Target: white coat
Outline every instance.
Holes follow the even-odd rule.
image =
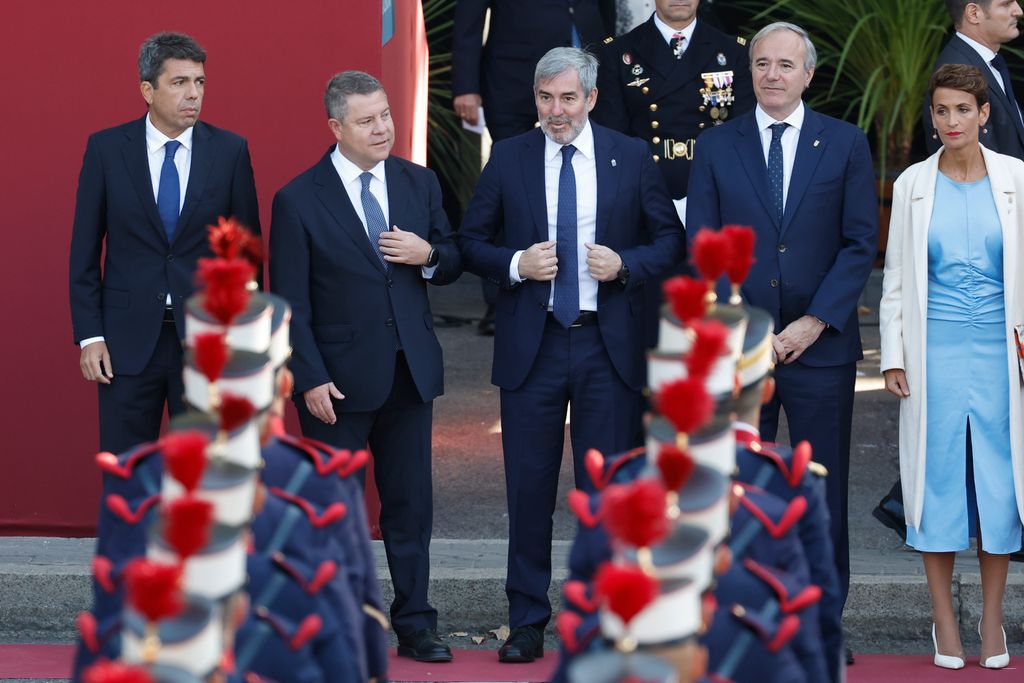
[[[895,182],[883,280],[883,289],[880,307],[881,370],[902,368],[906,372],[910,396],[901,400],[899,422],[899,454],[906,524],[919,530],[924,504],[926,456],[926,344],[928,284],[928,233],[936,186],[940,150],[929,158],[908,168]],[[1024,261],[1024,215],[1018,204],[1024,200],[1024,162],[981,147],[1002,229],[1003,251],[1004,300],[1006,323],[1006,365],[1010,380],[1010,432],[1012,465],[1018,513],[1024,520],[1024,393],[1014,341],[1014,324],[1024,323],[1024,279],[1018,271]]]

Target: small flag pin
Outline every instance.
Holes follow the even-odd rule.
[[[617,164],[616,160],[613,158],[610,163],[611,163],[611,166],[615,167]]]
[[[818,147],[820,143],[820,140],[816,139],[813,143],[813,147]]]

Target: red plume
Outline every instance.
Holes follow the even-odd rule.
[[[160,441],[166,466],[172,476],[189,492],[193,491],[201,480],[207,462],[205,450],[209,442],[207,435],[198,431],[183,431],[169,433]]]
[[[714,404],[705,387],[702,378],[690,377],[665,384],[658,393],[656,402],[657,410],[672,422],[677,431],[689,434],[705,424],[713,414]]]
[[[179,556],[183,560],[193,555],[207,544],[213,515],[213,505],[209,502],[190,496],[185,496],[172,501],[164,510],[165,521],[164,536],[166,540],[175,550]]]
[[[221,431],[230,432],[248,422],[255,413],[255,408],[249,400],[243,397],[224,393],[221,397],[221,402],[218,410],[219,414],[219,427]]]
[[[729,281],[733,284],[742,284],[746,278],[754,261],[755,233],[751,227],[735,225],[722,226],[721,233],[727,236],[730,242],[730,258],[727,270]]]
[[[641,479],[626,485],[618,484],[608,486],[601,495],[601,513],[607,530],[613,537],[632,546],[641,547],[649,546],[665,537],[669,531],[670,526],[666,514],[666,491],[661,482],[655,479]]]
[[[131,666],[115,661],[101,661],[86,669],[83,673],[82,683],[154,683],[154,678],[142,667]]]
[[[706,378],[714,364],[727,348],[728,329],[721,323],[715,320],[694,321],[691,326],[695,333],[695,339],[686,359],[688,375],[695,378]]]
[[[165,565],[142,558],[137,558],[129,562],[125,571],[128,603],[151,622],[175,616],[180,613],[183,608],[180,590],[182,571],[182,565]]]
[[[626,625],[658,596],[658,582],[638,568],[618,566],[607,561],[597,571],[594,583],[595,591],[606,608],[618,616]]]
[[[218,218],[217,225],[208,225],[208,239],[211,250],[218,258],[231,260],[239,257],[245,243],[252,238],[252,234],[233,218],[226,218],[222,216]]]
[[[692,243],[692,262],[706,281],[714,282],[725,272],[731,261],[731,239],[720,232],[704,228],[698,232]]]
[[[672,444],[662,443],[658,455],[657,466],[666,489],[670,491],[677,491],[684,485],[691,475],[695,465],[694,461],[689,455]]]
[[[205,309],[222,324],[227,325],[247,306],[251,294],[246,287],[247,283],[254,278],[255,270],[251,264],[240,259],[231,260],[215,258],[203,258],[198,261],[197,279],[201,285],[205,285],[203,304]]]
[[[220,377],[222,372],[228,361],[229,351],[224,333],[216,332],[196,334],[193,343],[194,358],[196,365],[209,382],[216,382]]]
[[[243,243],[239,256],[253,265],[258,272],[263,263],[264,251],[263,244],[260,238],[255,236],[250,236],[250,238]]]
[[[95,654],[99,652],[100,646],[97,621],[92,613],[87,611],[82,611],[76,618],[76,625],[84,645],[88,652]]]
[[[595,488],[599,490],[603,488],[604,484],[604,467],[605,461],[603,455],[599,450],[591,448],[585,453],[585,468]]]
[[[706,302],[705,297],[707,289],[706,285],[702,282],[686,276],[677,276],[664,281],[663,288],[666,299],[670,304],[675,315],[684,323],[696,318],[702,318],[706,311]]]

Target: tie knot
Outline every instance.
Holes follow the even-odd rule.
[[[563,158],[562,164],[571,163],[572,157],[576,150],[575,146],[571,144],[562,147],[561,151]]]
[[[681,32],[677,32],[672,35],[672,39],[675,40],[680,40],[683,38],[683,34]]]
[[[359,177],[361,181],[363,190],[368,189],[373,176],[369,171],[361,173]]]
[[[780,140],[783,133],[789,124],[784,122],[780,122],[771,125],[772,137],[773,141],[776,140]]]
[[[177,150],[181,145],[180,141],[174,140],[169,140],[165,145],[165,158],[173,158]]]

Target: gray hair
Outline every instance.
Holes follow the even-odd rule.
[[[140,47],[138,63],[140,82],[149,82],[156,88],[158,79],[164,69],[164,62],[168,59],[178,59],[196,62],[204,64],[207,57],[206,53],[200,45],[189,35],[171,32],[162,32],[153,35],[146,39]]]
[[[571,69],[576,71],[585,97],[596,87],[598,67],[598,59],[591,53],[577,48],[567,47],[558,47],[550,50],[538,61],[535,71],[534,86],[535,91],[541,82],[548,81]]]
[[[817,53],[813,43],[807,31],[801,27],[788,22],[774,22],[764,27],[751,39],[749,47],[750,57],[752,62],[754,52],[758,43],[770,34],[782,30],[788,30],[798,35],[803,40],[805,48],[805,71],[809,71],[815,68],[817,59]]]
[[[384,90],[380,81],[374,77],[364,72],[355,70],[348,70],[335,75],[328,81],[324,97],[324,104],[328,118],[343,121],[348,109],[347,100],[350,95],[368,95]]]

